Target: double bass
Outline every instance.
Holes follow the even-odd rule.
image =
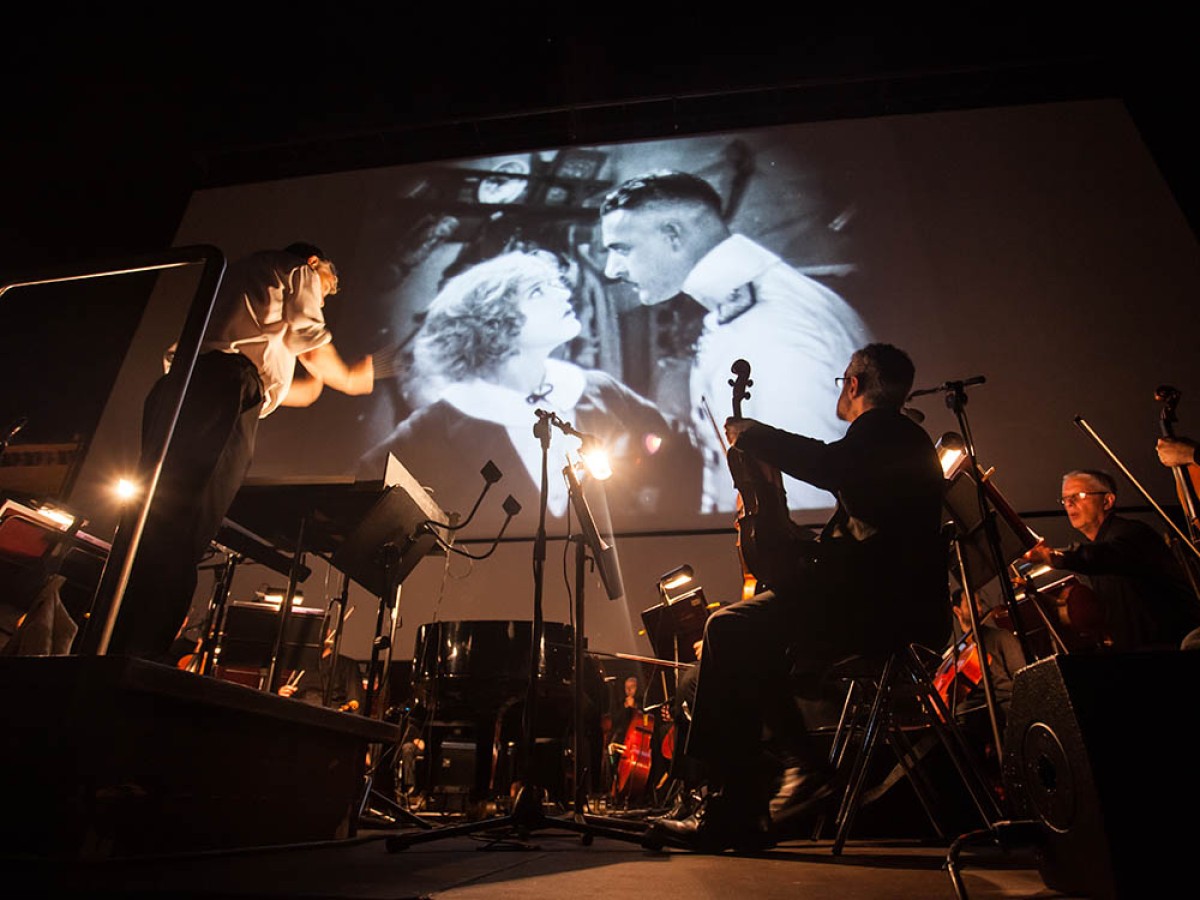
[[[782,476],[779,469],[749,457],[733,445],[726,450],[727,463],[738,492],[738,515],[736,521],[738,547],[744,570],[757,581],[772,586],[789,583],[795,579],[804,563],[815,561],[817,544],[811,533],[790,518]],[[732,404],[734,417],[743,419],[742,402],[750,397],[748,388],[752,386],[750,363],[740,358],[731,367]]]
[[[1188,526],[1188,532],[1194,545],[1200,538],[1200,487],[1197,483],[1200,478],[1200,466],[1173,466],[1172,470],[1176,483],[1177,492]],[[1160,436],[1170,439],[1176,439],[1174,424],[1178,421],[1176,410],[1181,394],[1177,389],[1169,385],[1160,385],[1155,391],[1155,399],[1163,404],[1160,415]]]
[[[1171,467],[1176,484],[1177,493],[1186,522],[1187,534],[1191,545],[1190,552],[1168,536],[1172,551],[1182,566],[1194,593],[1200,598],[1200,564],[1197,560],[1200,555],[1200,477],[1200,466],[1194,465]],[[1176,409],[1181,395],[1177,389],[1169,385],[1161,385],[1156,388],[1155,399],[1162,404],[1160,416],[1160,433],[1163,438],[1176,439],[1174,426],[1177,421]]]

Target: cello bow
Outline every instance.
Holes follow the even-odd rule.
[[[1183,532],[1175,521],[1163,509],[1114,452],[1109,447],[1082,416],[1077,416],[1072,420],[1102,451],[1122,473],[1155,511],[1171,531],[1191,553],[1195,560],[1200,561],[1200,548]]]

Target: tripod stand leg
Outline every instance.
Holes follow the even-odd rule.
[[[372,800],[385,806],[387,810],[387,815],[398,820],[402,819],[424,829],[432,829],[433,825],[374,789],[375,777],[380,765],[384,765],[390,757],[393,760],[399,745],[393,745],[380,756],[379,763],[370,767],[364,777],[364,782],[356,808],[357,821],[362,824],[368,815],[368,811],[372,809]]]

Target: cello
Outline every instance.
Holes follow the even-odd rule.
[[[738,492],[738,515],[736,521],[739,552],[745,573],[770,586],[778,586],[795,580],[804,564],[815,562],[817,543],[808,530],[795,523],[790,517],[781,473],[777,468],[750,458],[734,445],[726,450],[727,463]],[[743,418],[742,401],[751,397],[748,388],[752,385],[750,363],[738,358],[731,367],[732,405],[734,418]]]
[[[611,789],[613,799],[627,805],[630,801],[638,798],[645,792],[654,760],[653,745],[657,722],[653,715],[645,711],[637,698],[638,678],[632,676],[625,678],[622,709],[628,711],[629,719],[623,734],[610,747],[619,757],[614,763],[615,768]]]
[[[621,755],[617,767],[613,793],[616,799],[626,802],[641,796],[646,791],[653,762],[653,743],[656,724],[655,719],[651,714],[638,710],[632,718],[626,731],[623,743],[619,745]]]

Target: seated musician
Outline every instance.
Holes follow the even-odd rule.
[[[956,588],[952,595],[953,610],[956,624],[953,641],[945,656],[945,662],[950,664],[951,672],[957,664],[959,674],[953,694],[948,687],[943,696],[953,712],[968,712],[982,707],[986,702],[985,688],[982,683],[982,674],[977,665],[977,655],[973,660],[966,660],[967,653],[975,647],[982,645],[987,655],[994,697],[1002,721],[1010,705],[1015,673],[1028,663],[1019,639],[1011,630],[999,627],[990,621],[986,611],[980,610],[979,599],[976,595],[976,618],[979,623],[980,640],[976,641],[974,637],[967,594],[962,588]]]
[[[303,670],[293,673],[287,682],[279,686],[277,693],[281,696],[294,698],[315,706],[324,706],[344,712],[359,712],[365,701],[364,678],[361,665],[358,661],[341,654],[328,653],[321,655],[316,673]]]
[[[781,567],[765,591],[715,612],[706,623],[686,754],[706,764],[710,790],[702,807],[687,819],[656,821],[649,836],[704,852],[759,849],[771,845],[788,820],[832,793],[823,754],[814,747],[789,686],[791,673],[818,673],[839,660],[855,654],[883,655],[914,641],[932,647],[945,646],[950,634],[946,551],[941,532],[944,479],[932,441],[922,428],[900,411],[913,382],[914,367],[906,352],[888,344],[870,344],[853,353],[841,382],[836,414],[851,425],[843,439],[829,443],[790,433],[747,419],[726,420],[729,442],[748,456],[838,496],[838,508],[821,533],[818,563],[805,565],[802,546],[796,548],[791,572]],[[794,748],[775,798],[762,753],[764,726],[774,741]]]
[[[1117,487],[1112,475],[1099,470],[1074,470],[1063,475],[1061,499],[1071,525],[1085,540],[1063,548],[1051,548],[1043,541],[1025,553],[1026,559],[1078,574],[1081,581],[1095,593],[1101,605],[1110,651],[1177,649],[1186,634],[1200,625],[1200,601],[1162,536],[1145,523],[1115,514]]]

